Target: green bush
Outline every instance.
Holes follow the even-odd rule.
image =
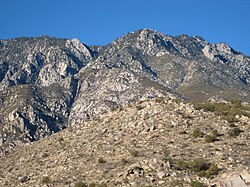
[[[64,138],[63,137],[59,137],[58,140],[60,142],[64,141]]]
[[[87,187],[89,186],[85,183],[81,181],[79,181],[73,185],[75,186],[73,187]]]
[[[43,184],[46,184],[50,182],[50,178],[48,176],[44,176],[41,180],[42,185]]]
[[[196,158],[198,159],[195,159],[189,163],[190,170],[195,172],[206,171],[209,167],[210,163],[205,160],[201,158]]]
[[[98,157],[98,162],[99,164],[107,162],[102,158],[103,157],[99,158]]]
[[[207,186],[202,183],[198,181],[192,181],[190,184],[191,187],[205,187]]]
[[[164,98],[162,97],[158,97],[160,98],[156,98],[155,101],[156,103],[160,103],[164,101]]]
[[[204,171],[200,171],[196,173],[199,177],[205,177],[206,176],[206,172]]]
[[[202,177],[206,177],[209,178],[213,175],[214,175],[218,174],[219,170],[219,169],[216,165],[216,164],[208,162],[208,161],[201,158],[197,158],[197,159],[192,160],[194,161],[187,162],[183,160],[176,160],[175,164],[174,165],[173,169],[180,170],[189,170],[195,172],[198,176]]]
[[[180,170],[187,170],[189,167],[189,163],[184,161],[185,160],[177,160],[175,167],[175,169]]]
[[[220,135],[217,129],[213,129],[211,132],[213,136],[218,137]]]
[[[213,103],[209,102],[201,103],[193,103],[195,108],[199,110],[202,109],[206,111],[214,112],[216,115],[220,115],[224,119],[231,123],[237,122],[237,119],[235,119],[236,114],[237,115],[241,116],[242,115],[250,117],[250,108],[242,105],[240,101],[232,101],[229,103]]]
[[[180,187],[184,187],[183,181],[178,180],[174,180],[170,182],[170,187],[176,187],[176,186]]]
[[[144,107],[140,105],[138,105],[136,106],[137,110],[142,110]]]
[[[94,183],[90,183],[88,187],[96,187],[96,184]]]
[[[195,129],[192,133],[193,138],[197,138],[201,136],[202,134],[200,130],[199,129]]]
[[[219,169],[216,164],[212,163],[211,164],[207,170],[206,171],[205,177],[209,178],[213,175],[217,175],[219,171]]]
[[[211,143],[217,140],[217,138],[213,135],[207,135],[204,137],[205,141],[205,142],[210,143]]]

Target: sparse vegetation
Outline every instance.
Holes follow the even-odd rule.
[[[162,97],[158,97],[160,98],[156,98],[155,101],[156,103],[160,103],[164,101],[164,98]]]
[[[212,135],[205,135],[204,140],[205,138],[205,142],[210,143],[217,141],[217,140],[216,136]]]
[[[75,183],[74,186],[75,187],[87,187],[89,186],[85,183],[81,181],[79,181]]]
[[[212,135],[216,137],[218,137],[220,134],[217,129],[213,129],[211,132]]]
[[[234,123],[238,121],[235,117],[236,115],[240,116],[244,115],[245,116],[250,117],[250,111],[249,107],[243,106],[240,101],[234,100],[230,101],[232,102],[223,103],[225,102],[217,103],[208,102],[202,103],[193,103],[196,109],[202,109],[206,111],[214,112],[217,116],[218,115],[222,116],[223,119],[228,121],[230,123]]]
[[[103,159],[105,158],[100,157],[102,158],[98,158],[98,163],[101,164],[107,162]]]
[[[96,184],[95,183],[91,183],[87,186],[90,187],[96,187]]]
[[[43,184],[46,184],[50,182],[50,178],[48,176],[44,176],[41,180],[42,185]]]
[[[201,158],[198,158],[191,161],[177,160],[175,165],[174,168],[174,169],[181,170],[187,170],[195,172],[198,176],[202,177],[206,177],[209,178],[214,175],[218,174],[219,170],[219,168],[215,165],[217,164],[211,163]]]
[[[201,136],[202,135],[202,131],[201,133],[200,129],[194,129],[193,133],[192,131],[192,136],[193,138],[197,138]]]
[[[229,129],[227,133],[228,133],[229,136],[234,137],[238,136],[241,132],[242,132],[240,128],[236,127]]]
[[[212,163],[211,164],[207,170],[206,171],[205,177],[209,178],[214,175],[217,175],[219,171],[219,169],[216,164]]]
[[[144,107],[141,105],[137,105],[136,108],[138,110],[142,110]]]
[[[178,187],[176,186],[180,187],[184,187],[184,183],[183,185],[184,182],[181,180],[174,180],[172,181],[171,181],[169,185],[171,186],[169,187]]]
[[[206,187],[206,185],[198,181],[191,181],[190,186],[193,187]]]
[[[64,141],[64,138],[63,137],[59,137],[58,140],[60,142]]]
[[[121,161],[122,164],[124,165],[128,163],[128,161],[124,158],[122,158]]]

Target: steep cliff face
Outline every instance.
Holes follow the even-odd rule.
[[[250,89],[249,85],[250,71],[250,58],[232,48],[224,43],[212,44],[197,36],[192,37],[185,35],[175,36],[166,35],[151,29],[145,29],[129,33],[105,46],[96,46],[90,47],[82,43],[77,39],[70,40],[54,38],[46,36],[34,38],[19,38],[7,40],[0,40],[0,102],[1,106],[0,113],[0,128],[1,132],[0,139],[2,149],[5,150],[21,142],[34,141],[58,131],[68,126],[78,124],[85,120],[111,109],[138,99],[158,97],[191,99],[200,101],[220,97],[227,99],[241,99],[245,101],[250,101]]]
[[[19,143],[24,142],[34,141],[49,135],[54,132],[57,132],[68,126],[68,118],[71,106],[75,98],[77,86],[77,81],[73,76],[93,58],[92,50],[80,42],[76,39],[71,40],[54,38],[45,36],[37,38],[20,38],[2,41],[0,47],[0,100],[1,104],[0,113],[1,118],[0,123],[0,127],[1,133],[0,137],[2,150],[5,151]]]

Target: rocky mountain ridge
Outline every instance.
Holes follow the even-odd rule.
[[[249,68],[250,58],[223,43],[217,44],[211,44],[199,37],[190,37],[186,35],[182,35],[175,37],[158,32],[151,29],[143,29],[126,35],[105,46],[98,47],[85,45],[78,40],[59,39],[46,36],[34,38],[19,38],[7,40],[0,40],[0,101],[1,105],[0,114],[0,135],[1,151],[3,155],[12,147],[20,143],[38,140],[61,130],[69,126],[73,126],[113,108],[144,98],[164,97],[173,99],[177,98],[196,99],[202,101],[215,97],[222,97],[228,99],[234,98],[249,101]]]

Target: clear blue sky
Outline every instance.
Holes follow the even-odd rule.
[[[89,45],[95,44],[104,45],[121,36],[129,32],[144,28],[150,28],[172,35],[186,34],[191,35],[199,35],[211,43],[224,42],[250,56],[250,0],[0,0],[0,39],[4,39],[23,36],[35,36],[48,35],[57,37],[72,38],[77,37],[83,42]]]

